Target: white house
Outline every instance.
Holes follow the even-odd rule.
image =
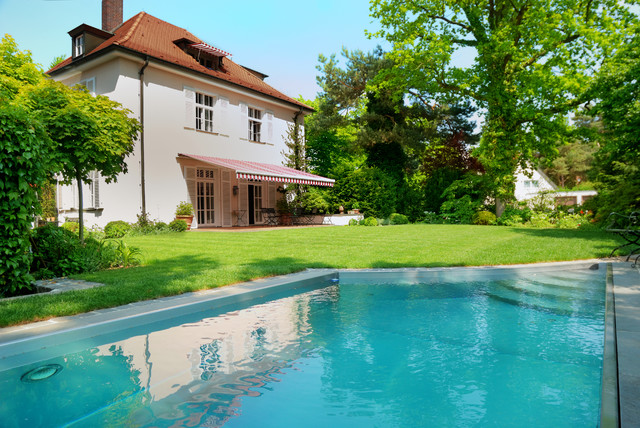
[[[275,208],[278,187],[293,182],[332,187],[333,180],[283,167],[284,136],[288,127],[295,122],[302,124],[305,115],[313,111],[310,107],[274,89],[265,82],[266,75],[233,62],[229,53],[208,44],[185,30],[142,12],[122,23],[122,0],[103,0],[103,28],[99,29],[83,24],[70,31],[72,55],[48,72],[51,77],[68,85],[84,84],[92,93],[105,95],[126,107],[142,123],[142,131],[133,154],[127,158],[128,174],[119,176],[117,183],[107,184],[96,174],[94,183],[85,187],[85,224],[103,226],[111,220],[135,221],[138,214],[145,212],[152,218],[167,222],[173,219],[176,206],[181,201],[191,201],[196,212],[193,227],[206,227],[263,224],[262,208]],[[59,215],[61,219],[79,217],[75,186],[60,186],[58,193]]]
[[[539,169],[533,169],[526,172],[519,168],[516,174],[515,195],[516,200],[521,201],[530,199],[536,196],[542,192],[555,192],[557,187],[550,178]]]
[[[518,201],[522,201],[531,199],[542,193],[549,193],[551,198],[555,200],[556,205],[580,205],[597,194],[596,190],[562,191],[558,191],[558,187],[554,183],[545,173],[538,169],[532,169],[526,173],[519,169],[516,174],[515,196]]]

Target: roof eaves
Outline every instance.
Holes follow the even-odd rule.
[[[64,65],[64,61],[46,73],[52,76],[57,75],[72,68],[105,55],[115,50],[121,50],[144,59],[148,58],[168,66],[182,70],[198,74],[207,78],[223,82],[249,91],[305,110],[311,113],[315,111],[313,108],[306,105],[293,99],[289,100],[274,96],[264,92],[239,83],[217,77],[207,73],[177,64],[171,61],[160,58],[129,48],[114,43],[104,48]]]

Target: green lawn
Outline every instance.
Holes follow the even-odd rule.
[[[141,248],[144,258],[143,265],[135,268],[111,270],[77,276],[82,279],[108,284],[104,287],[55,295],[45,295],[0,302],[0,327],[127,304],[132,302],[236,283],[256,278],[289,273],[309,268],[363,268],[461,266],[511,264],[587,259],[606,256],[618,243],[614,237],[603,232],[593,231],[454,225],[407,225],[384,227],[333,227],[266,230],[251,232],[189,232],[126,238],[127,243]]]

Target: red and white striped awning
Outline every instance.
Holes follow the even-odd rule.
[[[205,163],[234,170],[238,179],[247,179],[261,181],[267,181],[283,183],[293,183],[333,187],[335,180],[301,171],[296,170],[288,167],[270,164],[213,157],[187,154],[178,154],[179,157],[185,157],[201,161]]]
[[[232,56],[231,54],[222,50],[212,46],[205,43],[195,43],[188,45],[192,48],[200,50],[208,53],[215,56],[220,56],[224,57],[228,56]]]

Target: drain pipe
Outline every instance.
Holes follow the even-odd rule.
[[[149,63],[149,58],[147,55],[144,63],[139,71],[140,91],[140,161],[141,183],[141,192],[142,214],[144,217],[146,214],[146,195],[145,172],[144,139],[144,72]]]

